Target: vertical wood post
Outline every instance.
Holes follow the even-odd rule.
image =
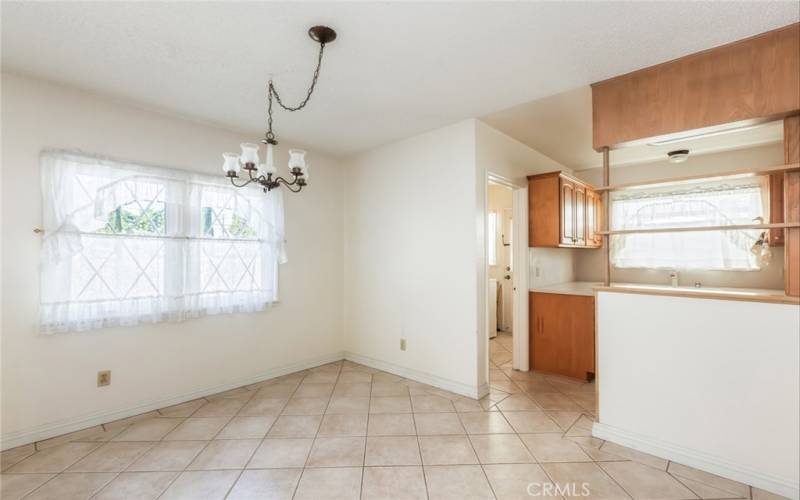
[[[607,234],[603,234],[603,251],[605,260],[604,275],[604,285],[609,287],[611,280],[610,245],[610,236]],[[611,190],[604,190],[603,195],[603,214],[602,221],[603,231],[610,231],[610,202]],[[602,151],[603,157],[603,187],[608,187],[610,183],[609,147],[605,146]]]

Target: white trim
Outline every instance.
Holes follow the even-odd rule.
[[[748,466],[732,463],[722,458],[679,445],[661,441],[601,423],[593,423],[592,436],[612,442],[646,453],[692,467],[780,495],[797,500],[800,496],[800,485],[789,479],[777,477],[763,473]]]
[[[99,425],[121,419],[137,415],[203,397],[300,371],[344,359],[343,353],[337,352],[332,354],[311,359],[272,369],[254,376],[239,379],[222,384],[162,399],[144,402],[132,407],[122,409],[97,412],[48,423],[33,428],[20,430],[6,434],[0,435],[0,450],[5,450]]]
[[[512,368],[523,371],[529,371],[529,324],[528,263],[528,190],[526,186],[512,190],[513,202],[513,243],[514,266],[512,271],[514,287],[513,296],[513,317],[512,340],[513,344],[512,355]]]
[[[480,386],[472,386],[420,371],[362,355],[348,351],[344,352],[344,359],[363,365],[380,370],[412,380],[429,385],[464,396],[474,399],[478,399],[489,392],[488,384],[483,384]]]

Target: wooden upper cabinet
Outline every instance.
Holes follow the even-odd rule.
[[[598,236],[601,205],[598,201],[600,197],[591,186],[558,171],[529,177],[529,247],[553,247],[594,248],[599,246],[603,240]]]
[[[592,84],[593,128],[593,147],[599,152],[604,147],[616,148],[677,134],[751,120],[779,119],[796,113],[800,105],[800,22],[788,26],[603,81]]]

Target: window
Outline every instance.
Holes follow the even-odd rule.
[[[681,188],[675,187],[615,192],[611,201],[611,222],[613,230],[714,226],[752,223],[758,217],[765,217],[764,195],[766,183],[747,178]],[[760,230],[732,230],[726,231],[658,233],[623,235],[614,235],[611,239],[611,264],[619,268],[643,268],[721,270],[758,270],[760,266],[757,257],[750,250],[760,235]]]
[[[488,265],[493,266],[497,265],[497,213],[493,211],[488,213],[487,236],[487,253]]]
[[[278,299],[278,264],[286,261],[284,252],[282,195],[279,190],[264,194],[259,188],[245,189],[233,188],[224,177],[214,177],[173,169],[143,166],[57,151],[42,154],[45,235],[42,248],[40,321],[42,333],[50,333],[189,318],[201,315],[261,310]]]

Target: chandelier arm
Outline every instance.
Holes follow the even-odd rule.
[[[257,181],[257,179],[253,178],[251,174],[249,181],[248,179],[243,183],[242,184],[238,184],[234,181],[235,177],[229,177],[230,180],[232,185],[238,188],[242,188],[245,187],[253,182]]]

